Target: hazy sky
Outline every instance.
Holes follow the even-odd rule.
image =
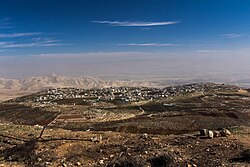
[[[163,77],[177,75],[189,77],[198,75],[204,77],[212,75],[249,76],[250,66],[250,0],[245,0],[0,0],[0,77],[16,77],[32,75],[44,75],[52,73],[57,73],[69,75],[83,75],[123,77]]]

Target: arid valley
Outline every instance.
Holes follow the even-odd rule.
[[[105,85],[101,88],[90,88],[86,89],[74,87],[62,88],[47,88],[38,92],[5,101],[0,104],[0,127],[1,131],[0,138],[1,143],[0,147],[1,153],[0,165],[5,166],[105,166],[151,167],[178,166],[248,166],[250,161],[250,144],[249,140],[250,134],[250,90],[231,85],[208,83],[194,83],[190,84],[158,88],[141,85],[126,86],[114,85],[109,86]]]
[[[0,0],[0,167],[250,167],[250,20],[250,0],[105,0]]]

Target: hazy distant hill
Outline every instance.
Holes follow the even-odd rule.
[[[154,84],[150,82],[132,81],[108,81],[95,78],[91,77],[69,77],[58,75],[52,74],[54,75],[48,76],[30,77],[22,79],[8,79],[0,78],[0,89],[18,90],[29,91],[38,91],[42,89],[49,88],[73,87],[79,87],[88,89],[89,88],[101,88],[105,87],[130,86],[155,86]]]
[[[145,86],[147,87],[156,86],[156,85],[150,82],[134,81],[108,81],[95,78],[91,77],[69,77],[58,75],[53,74],[49,76],[47,76],[31,77],[19,79],[10,79],[0,78],[0,100],[7,99],[14,97],[20,94],[21,95],[33,92],[39,91],[43,89],[50,88],[74,87],[84,88],[86,89],[91,88],[98,88],[111,87],[126,86]]]

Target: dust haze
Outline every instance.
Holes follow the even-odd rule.
[[[248,79],[250,68],[249,63],[250,59],[246,51],[244,52],[235,52],[230,53],[211,52],[169,53],[157,52],[153,53],[147,52],[103,52],[89,53],[67,54],[44,54],[20,57],[16,56],[2,56],[0,63],[0,76],[10,78],[19,78],[33,76],[49,75],[53,73],[69,76],[91,76],[109,80],[136,80],[159,81],[177,82],[208,81],[214,81],[238,84],[242,86],[249,86],[249,77]]]

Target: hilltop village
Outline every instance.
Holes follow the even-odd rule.
[[[0,166],[35,166],[63,166],[67,167],[76,166],[140,167],[191,166],[249,166],[250,151],[249,147],[250,117],[250,90],[231,85],[208,83],[195,83],[191,84],[161,88],[133,87],[113,87],[98,89],[62,88],[50,88],[37,93],[17,98],[0,104]]]
[[[237,91],[239,88],[235,86],[226,85],[222,84],[206,83],[195,83],[193,84],[167,87],[165,88],[157,88],[135,87],[114,87],[98,89],[91,89],[69,88],[59,88],[47,89],[36,94],[31,95],[18,98],[11,102],[31,102],[45,104],[56,104],[61,101],[67,99],[80,99],[85,102],[93,104],[99,102],[110,102],[122,104],[126,103],[144,101],[152,100],[156,100],[164,98],[170,98],[173,96],[179,96],[184,95],[188,93],[215,91]],[[77,102],[73,104],[77,104]]]

